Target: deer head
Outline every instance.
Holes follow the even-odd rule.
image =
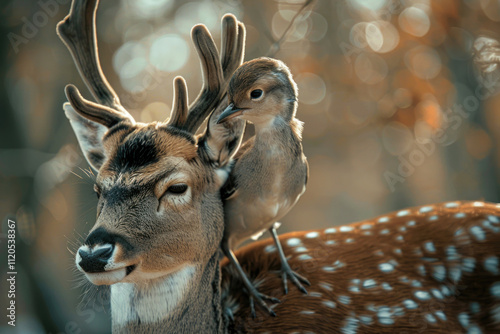
[[[136,121],[124,107],[103,74],[99,61],[95,28],[95,18],[98,0],[73,1],[69,15],[57,27],[58,34],[69,49],[81,75],[96,102],[85,100],[74,85],[66,86],[66,95],[69,101],[64,107],[85,157],[97,174],[95,188],[99,200],[97,219],[87,238],[76,254],[76,265],[92,283],[99,285],[123,282],[142,282],[178,272],[189,266],[205,263],[217,252],[223,229],[223,217],[219,189],[227,173],[224,169],[239,146],[245,124],[216,125],[215,120],[210,119],[208,129],[202,136],[195,136],[195,132],[211,112],[223,110],[227,80],[243,60],[245,28],[233,15],[225,15],[222,21],[223,40],[220,58],[212,37],[204,25],[197,25],[192,30],[192,38],[200,59],[204,81],[202,90],[194,102],[189,106],[186,83],[182,77],[174,78],[174,99],[171,118],[164,122],[141,123]]]

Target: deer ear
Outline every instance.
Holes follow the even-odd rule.
[[[96,122],[87,119],[81,116],[75,110],[69,103],[64,103],[63,108],[66,116],[69,120],[78,141],[81,149],[86,159],[94,171],[98,172],[102,165],[105,159],[105,153],[102,141],[104,135],[108,129],[107,127]]]

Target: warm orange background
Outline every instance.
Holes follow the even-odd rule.
[[[498,85],[482,88],[492,80],[498,80],[499,69],[484,78],[472,64],[472,43],[480,34],[499,39],[500,11],[498,2],[486,0],[441,1],[415,0],[401,2],[397,0],[320,1],[300,18],[276,56],[289,65],[300,89],[298,118],[305,122],[304,149],[310,164],[310,180],[306,192],[294,209],[284,219],[280,232],[321,228],[367,219],[379,214],[413,205],[460,199],[499,201],[500,100]],[[0,92],[2,107],[0,162],[0,212],[2,224],[0,285],[5,288],[7,219],[14,217],[18,225],[17,254],[17,332],[67,333],[108,332],[110,324],[105,290],[79,288],[70,251],[77,248],[94,221],[96,200],[92,188],[93,182],[69,124],[62,111],[64,84],[75,83],[89,97],[67,51],[55,34],[55,25],[70,9],[66,0],[44,0],[40,3],[26,0],[3,1],[1,32],[3,38],[0,67],[3,88]],[[124,0],[102,2],[98,15],[98,31],[102,66],[111,83],[136,119],[142,121],[161,120],[168,117],[172,98],[172,80],[177,74],[186,77],[192,98],[199,92],[201,82],[197,57],[189,39],[190,27],[199,22],[206,23],[218,43],[220,39],[220,17],[230,11],[247,25],[247,59],[266,55],[273,41],[279,38],[304,0],[274,1],[222,1]],[[12,332],[2,312],[0,331]],[[2,291],[0,302],[2,311],[8,300]]]

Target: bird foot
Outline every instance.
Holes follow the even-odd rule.
[[[304,287],[301,283],[301,282],[308,286],[312,285],[311,284],[306,278],[292,270],[288,264],[287,265],[283,265],[281,270],[282,274],[282,278],[284,286],[284,290],[285,294],[288,294],[288,290],[287,277],[290,277],[290,279],[298,288],[302,293],[307,294],[308,294],[307,290]]]
[[[256,300],[258,305],[264,309],[270,315],[274,317],[276,317],[276,313],[272,310],[270,306],[268,306],[264,299],[269,301],[273,303],[282,303],[279,299],[260,293],[257,289],[253,288],[249,293],[250,303],[252,318],[256,318],[256,314],[255,307],[254,305]]]

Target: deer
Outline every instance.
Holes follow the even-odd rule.
[[[225,15],[222,20],[222,46],[220,55],[208,30],[201,24],[192,29],[192,38],[200,59],[204,82],[201,92],[192,104],[188,103],[186,82],[180,77],[174,78],[174,99],[171,117],[164,122],[139,123],[129,114],[105,77],[99,62],[95,23],[98,0],[74,0],[68,15],[57,27],[58,33],[69,50],[82,77],[96,102],[85,99],[74,85],[66,86],[67,103],[63,106],[84,155],[91,167],[97,172],[95,190],[98,197],[96,221],[75,256],[76,266],[92,284],[111,286],[111,320],[113,333],[449,333],[492,333],[500,331],[500,203],[454,201],[404,209],[360,222],[318,230],[287,233],[279,237],[291,269],[306,273],[311,285],[306,296],[296,288],[285,295],[279,273],[281,266],[279,254],[272,238],[252,243],[236,251],[241,266],[260,292],[280,298],[281,302],[270,306],[276,313],[276,318],[260,311],[253,319],[246,292],[233,267],[222,254],[221,247],[224,225],[220,190],[230,170],[231,158],[238,149],[245,124],[238,123],[217,125],[215,116],[227,107],[226,89],[228,80],[244,58],[245,28],[233,15]],[[207,117],[207,129],[199,135],[195,133]]]

